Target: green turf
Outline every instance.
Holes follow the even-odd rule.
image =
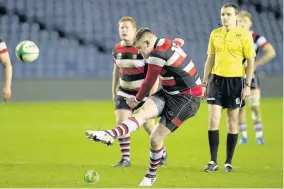
[[[59,187],[63,188],[72,187],[136,187],[143,177],[148,165],[148,137],[143,128],[132,134],[131,157],[133,166],[129,168],[113,168],[111,165],[119,160],[120,156],[119,148],[117,144],[111,147],[107,147],[99,143],[92,142],[84,137],[84,131],[88,129],[109,128],[113,127],[115,119],[112,102],[56,102],[52,103],[14,103],[0,104],[0,188],[21,187]],[[226,128],[224,116],[221,125],[219,158],[220,168],[219,172],[209,174],[201,171],[209,159],[209,153],[207,137],[207,104],[202,104],[199,112],[194,118],[186,122],[182,127],[165,141],[169,156],[168,167],[158,168],[158,180],[153,187],[202,187],[215,188],[240,187],[244,188],[253,187],[282,187],[283,170],[282,161],[283,156],[282,99],[265,99],[262,103],[262,108],[264,127],[265,145],[256,145],[253,128],[250,120],[248,125],[249,144],[242,146],[238,144],[233,164],[236,172],[224,173],[222,164],[225,160]],[[101,179],[97,184],[87,184],[84,180],[84,172],[91,169],[98,172]]]

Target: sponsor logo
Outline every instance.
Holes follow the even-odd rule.
[[[236,104],[240,104],[240,98],[236,98],[235,101]]]
[[[214,98],[208,98],[206,99],[210,101],[211,99],[212,101],[216,99]]]
[[[172,116],[175,114],[171,111],[168,111],[168,113],[171,117]]]

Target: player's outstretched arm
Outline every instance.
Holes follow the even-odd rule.
[[[4,70],[4,83],[2,96],[4,101],[9,100],[11,96],[11,92],[12,74],[12,67],[9,54],[5,42],[0,42],[0,62],[2,63]]]

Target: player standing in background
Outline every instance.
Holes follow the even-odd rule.
[[[243,28],[249,31],[253,37],[255,50],[257,54],[261,48],[264,53],[262,57],[255,61],[255,71],[253,75],[251,86],[251,94],[248,98],[248,103],[250,107],[252,113],[252,117],[256,134],[256,139],[258,144],[264,144],[263,135],[263,129],[260,112],[260,100],[261,94],[258,76],[256,71],[258,67],[267,63],[273,58],[274,58],[276,54],[274,49],[272,45],[268,42],[264,36],[261,36],[255,32],[251,30],[252,22],[252,17],[250,13],[246,11],[241,11],[238,15],[237,20],[238,26]],[[248,141],[247,130],[245,110],[245,107],[241,107],[239,115],[239,126],[242,137],[239,144],[246,144]]]
[[[227,127],[228,131],[227,138],[227,152],[224,167],[225,172],[231,172],[233,169],[231,164],[238,137],[238,122],[239,110],[243,100],[247,98],[250,94],[251,81],[254,70],[255,51],[252,37],[248,31],[242,28],[238,28],[236,23],[237,21],[238,7],[230,3],[222,5],[221,12],[221,16],[222,26],[212,31],[210,37],[208,44],[207,58],[204,70],[203,87],[203,92],[206,97],[209,108],[209,126],[208,135],[211,158],[210,161],[204,169],[205,172],[213,172],[218,170],[217,156],[219,143],[219,126],[223,108],[227,110]],[[245,74],[247,79],[244,88],[243,85],[243,78]],[[247,66],[245,67],[243,60],[247,59]],[[208,83],[208,79],[211,74],[210,82]],[[208,91],[206,89],[208,84]]]
[[[5,102],[11,98],[11,92],[12,74],[12,67],[11,63],[10,58],[6,44],[3,40],[0,39],[0,64],[1,62],[4,69],[4,84],[2,93],[2,97]]]
[[[180,127],[188,119],[194,116],[198,110],[200,105],[200,99],[202,92],[201,80],[194,64],[189,56],[184,52],[180,46],[173,41],[166,38],[159,38],[151,31],[147,28],[142,28],[136,33],[135,44],[136,47],[146,60],[148,66],[147,75],[136,96],[131,98],[127,99],[127,104],[131,107],[137,107],[141,102],[149,93],[159,76],[161,79],[162,89],[148,98],[141,108],[130,117],[111,130],[101,131],[89,131],[89,135],[94,141],[109,144],[116,138],[135,131],[148,120],[153,118],[160,117],[159,125],[155,127],[150,136],[150,163],[149,168],[139,186],[152,186],[156,180],[156,171],[163,154],[164,146],[164,139]]]
[[[137,93],[146,76],[147,71],[147,67],[141,54],[139,54],[137,49],[133,45],[133,41],[135,36],[136,30],[136,21],[131,17],[124,16],[120,19],[118,23],[119,30],[119,34],[121,41],[115,45],[113,53],[114,59],[113,79],[112,86],[112,96],[115,103],[116,124],[119,125],[129,117],[131,117],[134,110],[128,106],[125,99],[128,98],[134,97]],[[122,158],[114,167],[127,167],[131,166],[130,157],[130,134],[127,134],[120,137],[118,137]],[[155,120],[151,119],[144,123],[144,127],[148,134],[150,135],[155,125]],[[167,155],[166,150],[164,150],[162,160],[160,165],[166,165]],[[157,91],[158,87],[158,79],[150,93],[150,95]],[[143,100],[144,102],[147,97]]]

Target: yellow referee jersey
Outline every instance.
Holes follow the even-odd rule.
[[[243,77],[245,73],[245,66],[243,63],[244,58],[255,58],[256,54],[253,41],[252,36],[248,31],[242,28],[235,28],[228,31],[223,26],[212,31],[210,37],[208,45],[208,50],[207,54],[215,55],[215,63],[211,73],[224,77]]]

